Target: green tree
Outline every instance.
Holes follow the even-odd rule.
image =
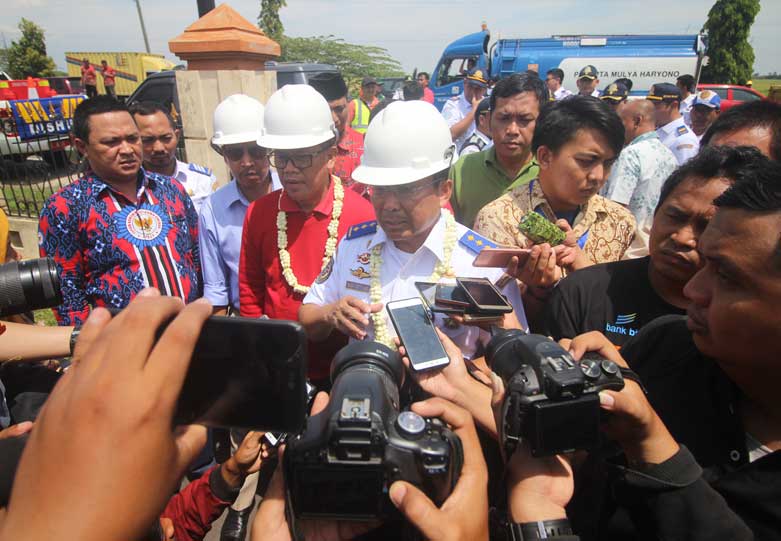
[[[391,57],[387,50],[381,47],[359,45],[348,43],[343,40],[332,35],[309,37],[284,37],[280,43],[282,50],[280,61],[320,63],[332,64],[338,68],[352,90],[356,90],[362,77],[366,76],[381,77],[399,77],[404,75],[402,67],[398,61]]]
[[[751,79],[755,57],[753,49],[748,41],[751,27],[760,9],[760,0],[717,0],[710,10],[707,20],[703,28],[708,33],[708,50],[709,64],[703,68],[702,81],[710,83],[723,83],[744,84]]]
[[[55,64],[52,58],[47,56],[43,29],[30,20],[22,18],[18,26],[22,34],[20,40],[12,42],[8,50],[8,64],[10,75],[16,79],[22,79],[29,76],[36,77],[52,76],[55,70]]]
[[[261,0],[261,10],[258,19],[258,25],[268,37],[278,42],[283,38],[284,27],[279,16],[279,10],[286,5],[286,0]]]

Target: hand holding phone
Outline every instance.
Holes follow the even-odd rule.
[[[490,280],[483,278],[456,278],[458,284],[464,291],[470,301],[471,307],[467,312],[475,316],[496,315],[513,312],[513,308]]]
[[[387,303],[386,307],[393,325],[410,361],[411,368],[415,371],[428,370],[448,365],[449,360],[423,302],[420,298],[411,298]]]

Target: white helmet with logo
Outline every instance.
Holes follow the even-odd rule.
[[[262,127],[264,114],[264,107],[259,101],[244,94],[234,94],[224,100],[215,108],[213,120],[214,134],[211,141],[212,145],[217,150],[224,145],[256,141]]]
[[[336,138],[337,133],[328,103],[322,95],[309,85],[299,84],[288,84],[275,92],[268,100],[261,133],[257,140],[257,144],[265,148],[287,150],[313,147]]]
[[[352,176],[355,181],[368,185],[387,186],[407,184],[423,179],[450,167],[455,149],[447,123],[434,106],[423,100],[393,102],[381,111],[371,122],[366,133],[364,143],[364,153],[359,167],[355,169]]]

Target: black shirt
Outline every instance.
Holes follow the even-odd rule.
[[[562,338],[572,338],[588,331],[601,331],[614,345],[621,346],[631,337],[635,336],[642,327],[659,316],[670,314],[684,314],[683,310],[669,304],[660,297],[653,288],[648,277],[649,257],[596,265],[577,271],[562,280],[555,289],[546,304],[543,332],[558,340]]]
[[[684,496],[677,500],[681,508],[676,510],[690,521],[689,527],[704,536],[707,529],[721,523],[721,528],[738,527],[741,521],[750,528],[756,539],[781,539],[781,451],[774,452],[750,463],[746,445],[746,433],[739,414],[739,390],[714,361],[704,356],[697,350],[683,317],[667,316],[647,325],[639,335],[622,349],[623,356],[640,377],[648,391],[649,401],[677,442],[687,447],[704,471],[702,477],[725,502],[730,511],[724,512],[698,508],[700,500]]]

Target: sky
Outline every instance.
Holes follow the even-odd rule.
[[[479,31],[483,20],[487,23],[493,38],[517,38],[546,37],[556,34],[619,34],[696,33],[703,25],[714,0],[656,0],[652,4],[635,0],[545,0],[539,3],[520,0],[494,0],[490,2],[459,0],[287,0],[288,6],[279,12],[288,36],[333,35],[352,43],[377,45],[386,48],[409,73],[414,69],[431,72],[446,44],[466,34]],[[8,44],[19,36],[16,25],[23,16],[45,28],[48,52],[60,69],[65,69],[65,51],[144,51],[144,45],[134,0],[3,0],[4,6],[0,15],[0,30]],[[168,40],[177,36],[197,18],[197,0],[140,0],[152,51],[177,60],[168,50]],[[778,35],[781,30],[781,0],[762,0],[760,12],[753,26],[750,40],[756,54],[755,71],[760,73],[781,72],[781,53],[778,46]],[[260,0],[230,0],[229,4],[251,22],[256,22]],[[534,9],[543,4],[545,9]]]

